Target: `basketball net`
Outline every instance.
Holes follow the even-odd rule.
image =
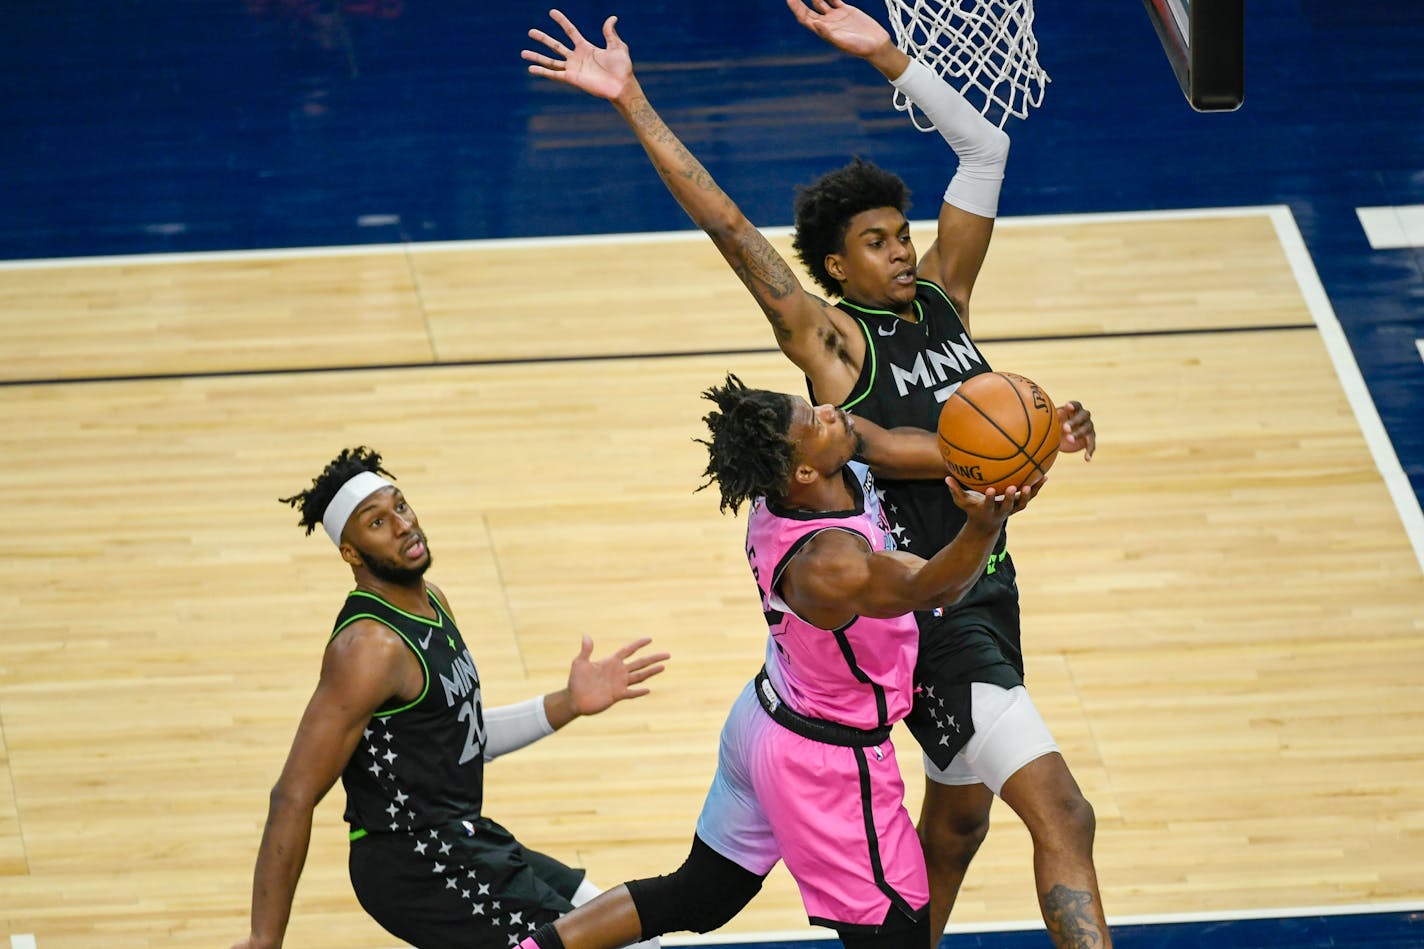
[[[949,81],[985,116],[1002,128],[1010,115],[1026,119],[1029,108],[1040,106],[1045,84],[1051,80],[1037,62],[1037,42],[1032,30],[1033,0],[886,0],[896,45]],[[908,112],[915,126],[922,131],[933,131],[933,127],[898,90],[894,96],[895,109]]]

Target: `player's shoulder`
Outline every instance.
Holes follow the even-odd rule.
[[[425,585],[429,595],[433,597],[446,612],[450,613],[450,605],[447,597],[443,590],[430,581],[426,580]]]
[[[928,277],[921,275],[916,275],[917,295],[923,297],[927,297],[938,302],[954,307],[953,302],[944,288],[940,283]]]

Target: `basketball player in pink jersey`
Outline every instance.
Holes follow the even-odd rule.
[[[828,44],[871,65],[933,125],[958,161],[938,209],[935,240],[919,254],[908,223],[909,188],[897,175],[858,158],[797,190],[792,245],[814,287],[776,250],[658,113],[635,73],[631,53],[610,16],[602,25],[602,46],[584,37],[564,13],[549,11],[564,38],[530,30],[542,50],[522,50],[529,72],[607,100],[627,123],[669,192],[712,241],[763,311],[780,351],[804,374],[812,401],[831,403],[888,429],[911,427],[934,431],[944,399],[964,380],[993,368],[975,341],[981,324],[971,323],[969,302],[991,241],[1010,144],[1008,135],[985,119],[945,78],[901,50],[878,20],[845,0],[785,0],[797,21]],[[1094,863],[1095,814],[1027,689],[1017,572],[1006,528],[975,587],[951,608],[921,613],[916,702],[904,722],[923,752],[925,786],[919,828],[932,888],[931,933],[926,949],[937,947],[971,862],[989,830],[991,806],[999,798],[1021,819],[1032,840],[1035,890],[1045,925],[1058,949],[1112,946]],[[954,537],[964,517],[942,484],[944,471],[885,473],[878,480],[901,549],[928,559]],[[1061,451],[1093,456],[1097,438],[1091,413],[1078,401],[1060,403]]]
[[[910,708],[919,631],[912,611],[953,604],[978,578],[1008,516],[1026,507],[1037,487],[979,494],[944,479],[967,520],[952,541],[927,561],[899,550],[876,496],[872,468],[932,467],[938,451],[933,435],[919,430],[887,432],[829,405],[813,407],[803,398],[749,388],[732,376],[703,395],[718,406],[704,418],[709,430],[707,484],[717,483],[723,511],[749,503],[747,554],[769,630],[764,667],[737,697],[722,729],[718,764],[686,862],[671,875],[627,882],[536,931],[519,949],[608,949],[676,930],[710,931],[726,923],[751,900],[774,865],[783,859],[798,884],[809,921],[834,929],[849,949],[923,949],[929,937],[928,880],[916,830],[903,804],[904,789],[889,730]]]

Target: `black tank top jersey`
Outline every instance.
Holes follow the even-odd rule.
[[[887,428],[910,426],[935,431],[942,406],[958,384],[972,376],[993,370],[975,346],[948,296],[936,283],[920,279],[914,303],[919,322],[911,323],[886,310],[870,309],[843,299],[836,306],[856,320],[866,339],[866,353],[859,379],[840,407]],[[969,625],[981,631],[969,640],[959,634],[922,636],[920,666],[949,662],[958,669],[951,677],[1009,685],[1021,682],[1022,668],[1014,566],[1006,548],[1007,528],[1002,532],[983,576],[954,608],[920,616],[922,633],[939,626],[960,630]],[[928,559],[954,538],[966,519],[942,481],[932,480],[876,480],[900,547]]]
[[[453,620],[433,594],[426,593],[437,617],[429,619],[402,611],[378,597],[362,591],[352,591],[340,612],[331,638],[359,619],[373,619],[397,633],[420,661],[425,674],[425,687],[414,701],[395,700],[375,712],[341,777],[347,796],[345,816],[354,836],[364,833],[405,832],[471,820],[481,815],[485,735],[479,678],[471,656]]]

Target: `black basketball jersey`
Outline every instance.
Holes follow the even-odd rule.
[[[865,307],[844,299],[836,305],[856,321],[865,336],[866,351],[860,376],[841,408],[888,428],[913,426],[935,432],[942,406],[959,384],[972,376],[993,370],[974,344],[947,294],[935,283],[920,278],[913,304],[919,322],[910,322],[889,311]],[[946,634],[922,635],[920,667],[951,665],[950,677],[963,681],[988,681],[1007,686],[1020,683],[1022,671],[1014,565],[1006,549],[1007,531],[1005,527],[977,584],[953,608],[928,612],[920,617],[922,634],[934,629]],[[900,547],[928,559],[950,542],[965,522],[965,513],[955,505],[947,487],[939,480],[896,480],[877,478],[876,484]]]
[[[423,691],[413,701],[394,700],[373,715],[341,777],[347,796],[345,815],[355,837],[365,833],[405,832],[475,819],[481,812],[485,737],[479,678],[475,664],[453,620],[433,594],[427,593],[437,618],[429,619],[403,611],[365,591],[352,591],[339,614],[331,637],[359,619],[374,619],[397,633],[421,662],[425,680]]]
[[[887,428],[906,426],[935,431],[942,405],[963,380],[991,370],[986,358],[976,349],[946,293],[933,282],[919,280],[914,306],[920,320],[914,324],[886,310],[869,309],[844,299],[836,305],[858,322],[866,339],[866,352],[859,378],[841,407]],[[891,520],[898,526],[897,539],[902,547],[928,560],[954,536],[966,519],[941,481],[896,481],[878,478],[877,482],[892,505]]]

